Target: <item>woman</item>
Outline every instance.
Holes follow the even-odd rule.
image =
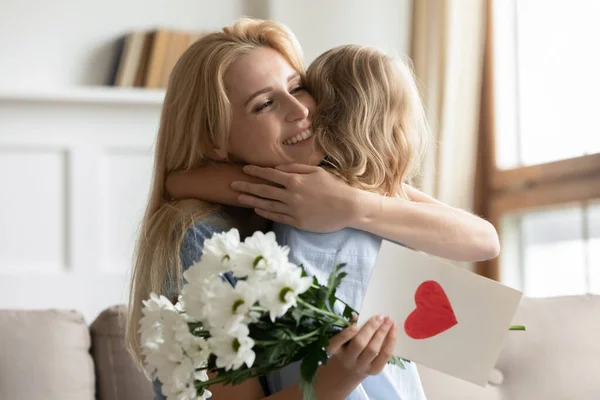
[[[181,281],[181,270],[198,259],[203,240],[215,231],[234,225],[253,229],[244,213],[215,212],[217,208],[191,200],[170,201],[164,186],[166,173],[201,166],[212,160],[234,159],[240,162],[273,167],[290,162],[316,164],[323,158],[323,153],[309,141],[305,147],[285,147],[286,140],[308,129],[310,110],[315,107],[312,98],[300,88],[302,68],[301,59],[293,36],[275,24],[243,21],[219,33],[208,35],[185,53],[173,72],[165,100],[156,150],[153,187],[142,228],[132,284],[131,310],[128,336],[133,349],[139,356],[139,346],[136,332],[141,301],[152,291],[175,294]],[[383,368],[395,343],[395,329],[383,318],[374,318],[360,329],[349,328],[333,338],[328,349],[332,356],[331,360],[318,371],[316,388],[319,398],[347,398],[366,376],[378,374]],[[250,381],[240,386],[214,389],[215,398],[262,398],[257,381]],[[277,112],[259,117],[252,112],[261,106],[253,103],[266,93],[277,98]],[[301,398],[298,387],[293,385],[268,398]],[[317,180],[328,178],[316,176]]]

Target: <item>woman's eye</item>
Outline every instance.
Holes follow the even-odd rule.
[[[260,112],[267,108],[268,107],[272,104],[272,101],[268,101],[255,108],[255,112]]]

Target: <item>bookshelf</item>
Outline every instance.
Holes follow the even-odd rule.
[[[34,88],[30,89],[14,88],[0,88],[0,102],[38,102],[103,104],[117,105],[121,104],[126,105],[152,105],[161,106],[164,99],[165,93],[165,89],[126,88],[107,86],[72,86],[74,87],[54,88]]]

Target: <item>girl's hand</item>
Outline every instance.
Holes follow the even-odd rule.
[[[255,166],[245,166],[243,170],[246,174],[272,182],[278,186],[238,181],[232,183],[231,188],[242,193],[238,197],[238,201],[245,205],[254,207],[257,214],[270,220],[290,225],[300,229],[323,233],[336,231],[347,227],[349,221],[355,215],[356,190],[323,169],[319,167],[296,164],[292,164],[273,168],[267,168]]]
[[[333,355],[328,363],[332,362],[339,365],[346,374],[357,375],[361,380],[370,375],[376,375],[382,371],[392,355],[397,340],[395,323],[388,317],[377,316],[370,319],[359,329],[356,324],[347,328],[331,338],[327,351]]]

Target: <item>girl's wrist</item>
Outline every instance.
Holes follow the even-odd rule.
[[[375,218],[382,212],[383,204],[383,196],[378,194],[355,188],[351,200],[348,226],[355,229],[368,231],[368,227]]]
[[[318,395],[321,395],[328,399],[338,399],[342,400],[347,398],[354,390],[366,377],[346,368],[335,356],[331,356],[327,363],[319,368],[315,377],[315,389]]]

